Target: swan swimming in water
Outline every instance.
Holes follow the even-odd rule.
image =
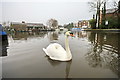
[[[67,31],[65,34],[65,45],[66,51],[60,44],[56,43],[51,44],[45,49],[44,47],[43,50],[46,54],[48,57],[49,55],[49,58],[53,60],[64,61],[70,61],[72,58],[72,56],[69,46],[68,36],[72,36],[73,37],[74,36],[72,32],[71,31]]]

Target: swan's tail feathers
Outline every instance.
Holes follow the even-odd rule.
[[[48,56],[50,55],[48,54],[46,49],[44,47],[43,50],[46,54]]]

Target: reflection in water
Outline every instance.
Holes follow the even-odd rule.
[[[49,41],[58,40],[58,32],[51,32],[48,34],[48,38],[51,40]]]
[[[12,37],[13,40],[27,40],[29,38],[39,37],[44,38],[45,36],[46,35],[47,35],[50,41],[57,40],[58,40],[58,34],[61,34],[58,32],[49,32],[49,33],[45,31],[41,32],[18,32],[10,34],[9,33],[9,37]]]
[[[44,36],[49,32],[43,31],[41,32],[17,32],[9,34],[9,37],[12,37],[13,40],[23,40],[21,39],[26,40],[29,38],[39,37],[44,38]]]
[[[47,58],[48,62],[53,66],[58,66],[63,63],[67,64],[64,66],[66,66],[65,70],[64,70],[66,74],[65,75],[66,80],[71,80],[69,78],[69,74],[72,61],[64,62],[57,61],[51,60],[48,56]]]
[[[73,61],[68,61],[70,62],[66,62],[66,77],[64,78],[68,78],[69,77],[70,69],[72,62]]]
[[[73,60],[69,62],[62,62],[54,61],[50,59],[47,56],[47,59],[44,57],[45,55],[42,49],[42,48],[46,46],[50,43],[54,41],[57,41],[61,43],[64,43],[64,32],[21,32],[8,34],[9,36],[8,41],[9,39],[9,46],[8,51],[7,48],[8,44],[7,42],[3,43],[5,45],[3,46],[6,54],[3,55],[7,55],[7,52],[9,56],[4,58],[3,61],[3,77],[7,78],[12,77],[18,77],[16,78],[23,77],[35,77],[33,78],[38,77],[36,78],[43,77],[54,77],[54,75],[56,75],[55,77],[62,77],[60,78],[66,77],[66,80],[70,80],[70,77],[77,78],[89,77],[92,78],[109,78],[107,77],[115,78],[117,77],[118,69],[118,61],[119,51],[119,47],[118,42],[119,44],[120,40],[118,40],[120,37],[120,33],[111,33],[91,32],[82,31],[78,32],[74,32],[74,33],[76,37],[72,39],[70,39],[70,45],[73,45],[71,46],[70,46],[73,53]],[[21,41],[23,40],[28,40],[26,41],[20,42],[18,45],[17,41]],[[91,70],[94,70],[94,72],[91,72]],[[100,70],[101,70],[101,72],[97,72]],[[46,73],[50,73],[48,74],[46,76]],[[81,75],[84,73],[85,73],[85,75]],[[110,73],[110,74],[107,73],[111,72]],[[11,41],[14,40],[13,42]],[[103,71],[105,70],[106,72]],[[52,65],[52,69],[51,67]]]
[[[79,31],[81,32],[76,31],[78,32],[73,32],[76,36],[76,37],[80,38],[84,38],[88,36],[87,35],[86,31]]]
[[[2,55],[0,56],[4,56],[2,57],[7,56],[7,50],[8,44],[8,40],[4,40],[6,41],[2,41],[2,49],[1,47],[2,51]]]
[[[91,48],[88,53],[87,52],[86,58],[89,63],[90,66],[95,68],[97,67],[108,68],[110,69],[117,74],[118,74],[118,54],[119,56],[118,49],[119,44],[118,46],[119,39],[117,38],[120,38],[116,33],[99,33],[91,32],[91,33],[88,38],[91,43],[92,43]]]

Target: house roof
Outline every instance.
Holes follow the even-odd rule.
[[[15,22],[11,22],[11,24],[21,24],[23,23]]]
[[[118,9],[116,8],[112,9],[108,9],[107,8],[106,13],[113,13]]]
[[[44,25],[41,23],[25,23],[28,25]]]
[[[15,22],[11,22],[11,24],[20,25],[24,24],[28,26],[45,26],[41,23],[25,23]]]

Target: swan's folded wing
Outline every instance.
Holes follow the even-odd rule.
[[[47,47],[47,51],[49,54],[49,56],[59,58],[67,56],[66,55],[66,51],[65,50],[60,44],[54,43],[55,44],[51,44]]]
[[[45,48],[43,48],[43,51],[47,54],[45,55],[49,56],[49,54]]]

